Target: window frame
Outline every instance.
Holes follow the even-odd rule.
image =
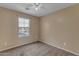
[[[30,34],[30,19],[29,19],[25,17],[18,17],[18,36],[19,38],[28,37]],[[20,22],[19,23],[19,19],[23,19],[22,18],[25,20],[27,20],[29,21],[25,23],[24,25],[27,23],[28,23],[28,26],[22,27],[19,26]],[[22,30],[24,27],[24,31]],[[21,28],[21,29],[20,30],[20,28]],[[21,33],[21,31],[22,31],[22,32]]]

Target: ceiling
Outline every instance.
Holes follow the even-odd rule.
[[[32,5],[32,3],[0,3],[0,7],[8,8],[9,9],[22,12],[28,14],[33,15],[31,16],[36,16],[41,17],[39,16],[44,16],[51,13],[52,11],[52,13],[56,11],[60,10],[64,8],[70,7],[71,6],[76,4],[72,3],[41,3],[41,5],[40,9],[36,11],[36,10],[32,8],[30,9],[28,9],[26,10],[27,7],[31,7]]]

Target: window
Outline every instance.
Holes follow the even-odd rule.
[[[18,19],[18,28],[19,28],[18,32],[18,36],[21,37],[25,37],[29,36],[29,26],[30,28],[29,23],[29,19],[24,18],[20,17]]]

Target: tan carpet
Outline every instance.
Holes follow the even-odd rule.
[[[41,42],[35,42],[30,44],[29,44],[15,48],[1,52],[0,51],[0,56],[75,56],[75,55],[66,51],[56,48]]]

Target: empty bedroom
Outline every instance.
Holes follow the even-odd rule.
[[[0,3],[0,56],[78,56],[79,54],[79,4],[77,3]]]

